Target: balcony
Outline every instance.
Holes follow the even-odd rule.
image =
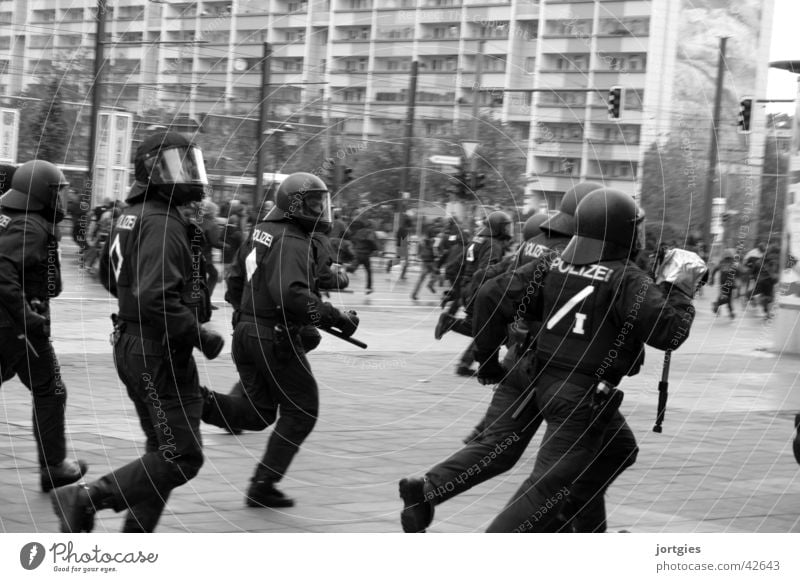
[[[333,15],[335,27],[348,26],[370,26],[372,23],[372,15],[371,11],[348,12],[349,11],[334,11]]]
[[[268,19],[268,15],[265,8],[264,13],[258,14],[237,14],[236,21],[236,26],[238,30],[267,30]]]
[[[580,180],[578,175],[571,176],[545,173],[538,173],[534,172],[535,179],[532,184],[533,189],[549,192],[564,192],[578,184]],[[549,13],[550,6],[547,8]]]
[[[453,39],[441,39],[423,38],[419,40],[418,48],[420,57],[425,56],[449,56],[458,54],[459,40]],[[404,47],[406,55],[410,52],[410,47]]]
[[[589,140],[588,153],[590,159],[614,160],[639,161],[641,148],[639,144],[610,142],[602,140]]]
[[[591,36],[582,37],[576,34],[567,36],[544,36],[539,39],[543,53],[560,54],[579,54],[584,53],[588,56],[591,46]]]
[[[508,4],[497,5],[467,6],[466,22],[489,22],[508,21],[510,13]],[[520,2],[521,5],[529,2]],[[457,14],[460,9],[456,9]]]
[[[294,13],[282,15],[276,15],[270,27],[277,29],[286,28],[301,28],[305,29],[308,23],[308,13],[305,12],[301,13]]]
[[[575,89],[579,89],[587,86],[588,82],[588,71],[556,71],[552,70],[540,70],[537,84],[539,88],[556,90]]]
[[[534,142],[533,151],[534,155],[539,156],[578,158],[582,157],[582,148],[583,144],[582,140],[568,140],[548,139],[544,136],[535,138]]]
[[[641,89],[645,87],[646,73],[642,71],[634,71],[634,72],[622,70],[618,71],[596,70],[594,73],[594,86],[602,90],[618,85],[625,87],[627,89]]]
[[[273,55],[276,57],[297,58],[301,58],[305,56],[306,48],[306,44],[300,41],[296,41],[291,43],[274,43],[273,48]]]
[[[367,83],[367,72],[349,71],[337,70],[331,72],[329,82],[331,86],[354,87],[366,87]]]
[[[611,36],[602,36],[598,35],[597,40],[597,49],[599,53],[647,53],[649,45],[649,37]]]

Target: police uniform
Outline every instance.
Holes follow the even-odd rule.
[[[547,421],[547,429],[532,473],[489,527],[489,532],[544,532],[568,529],[601,532],[606,530],[604,492],[621,472],[634,463],[638,452],[635,438],[618,408],[622,393],[616,387],[624,376],[637,374],[642,363],[645,343],[659,349],[677,349],[687,337],[694,313],[690,296],[677,289],[658,286],[629,257],[639,216],[632,198],[618,191],[603,189],[588,194],[576,211],[576,234],[560,258],[553,261],[532,309],[540,310],[542,327],[537,340],[536,355],[537,375],[535,402]]]
[[[176,133],[158,133],[147,138],[138,148],[136,158],[136,181],[127,200],[129,204],[117,220],[101,259],[101,280],[118,299],[113,338],[116,371],[135,407],[146,438],[145,453],[141,457],[87,485],[55,489],[52,503],[65,532],[92,531],[95,511],[103,509],[128,510],[123,532],[153,532],[172,490],[192,479],[204,463],[199,426],[203,403],[193,348],[198,347],[211,360],[222,350],[222,337],[200,326],[209,320],[210,310],[202,252],[203,236],[198,226],[186,220],[178,206],[201,198],[207,184],[201,156],[189,140]]]
[[[229,275],[226,298],[237,312],[232,353],[247,398],[238,398],[213,392],[209,393],[203,420],[217,426],[260,431],[275,422],[266,450],[255,471],[246,499],[248,506],[288,507],[294,502],[274,486],[285,474],[292,460],[316,423],[319,405],[318,388],[307,359],[302,333],[309,326],[326,328],[337,327],[349,335],[355,331],[357,318],[343,314],[320,298],[318,285],[320,270],[311,234],[320,219],[300,219],[303,196],[308,193],[329,194],[320,179],[310,174],[297,173],[283,181],[276,196],[276,207],[254,228],[250,240],[242,247]]]
[[[40,484],[44,492],[78,480],[87,469],[84,463],[66,459],[65,424],[66,387],[61,376],[58,361],[51,342],[49,324],[49,301],[61,294],[62,286],[57,224],[64,216],[58,191],[68,185],[60,170],[48,162],[37,160],[22,165],[13,175],[10,190],[0,198],[0,346],[0,384],[16,375],[31,392],[33,401],[33,427],[41,475]]]
[[[515,254],[485,271],[486,282],[480,286],[474,302],[473,333],[476,357],[481,364],[478,371],[478,379],[483,383],[497,384],[485,416],[465,441],[466,446],[428,471],[424,479],[404,479],[399,487],[405,506],[400,518],[405,532],[423,531],[432,520],[435,506],[513,467],[521,457],[543,420],[538,408],[530,399],[535,370],[531,346],[538,332],[538,314],[531,309],[533,301],[540,290],[551,262],[566,246],[574,229],[574,212],[579,200],[601,186],[595,183],[581,183],[566,193],[558,213],[547,220],[542,217],[527,221],[523,233],[526,239]],[[505,343],[510,343],[503,367],[498,362],[499,349]],[[509,265],[503,272],[499,272],[503,263]]]

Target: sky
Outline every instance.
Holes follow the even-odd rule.
[[[769,62],[781,60],[800,60],[800,0],[775,0],[774,19],[772,33],[772,39]],[[784,71],[771,68],[768,77],[766,98],[777,99],[794,99],[797,93],[797,75]],[[772,104],[767,110],[794,113],[794,104]]]

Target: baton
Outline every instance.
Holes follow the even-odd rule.
[[[367,349],[368,345],[354,338],[345,336],[342,332],[331,328],[318,328],[336,337],[363,349]]]
[[[38,353],[31,342],[27,337],[28,336],[24,334],[20,334],[17,339],[24,339],[27,344],[28,348],[37,359],[40,357]]]
[[[665,350],[664,359],[662,370],[662,375],[661,380],[658,385],[658,392],[659,390],[657,415],[656,422],[652,430],[657,433],[662,433],[662,424],[664,420],[668,396],[668,380],[671,357],[671,350]]]

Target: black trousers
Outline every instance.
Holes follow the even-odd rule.
[[[171,491],[196,476],[203,463],[202,445],[199,427],[203,406],[197,369],[190,346],[170,352],[161,342],[122,333],[114,349],[115,363],[118,373],[135,407],[146,439],[144,456],[98,479],[98,486],[110,499],[104,504],[118,511],[129,509],[123,531],[154,531]]]
[[[299,338],[284,346],[276,346],[271,326],[241,321],[234,330],[232,353],[245,393],[244,398],[217,393],[213,393],[215,405],[204,412],[203,421],[217,426],[249,430],[262,430],[277,421],[255,474],[255,480],[279,481],[285,474],[303,442],[312,431],[316,423],[319,406],[318,388]]]
[[[356,253],[355,259],[347,269],[348,273],[353,273],[357,270],[359,266],[363,265],[366,271],[366,289],[368,290],[372,289],[372,279],[371,258],[370,254]]]
[[[12,328],[0,328],[0,349],[4,353],[0,357],[0,372],[3,382],[17,375],[22,383],[30,390],[33,401],[33,427],[40,467],[60,464],[66,457],[65,436],[65,411],[67,392],[61,376],[58,360],[49,337],[43,334],[28,333],[27,337],[33,349],[29,347],[24,339],[18,339]]]
[[[428,500],[435,504],[441,503],[485,481],[510,469],[517,463],[541,424],[543,419],[534,400],[530,400],[515,419],[514,415],[529,393],[532,376],[527,362],[523,360],[517,363],[503,382],[497,385],[490,404],[482,423],[482,430],[478,437],[449,458],[430,469],[426,475],[433,488]]]
[[[549,532],[570,529],[581,532],[603,532],[606,528],[604,495],[606,490],[621,473],[635,462],[638,451],[635,439],[623,416],[616,410],[607,421],[593,417],[591,401],[591,389],[571,382],[568,378],[543,375],[537,388],[536,401],[547,423],[547,428],[532,472],[487,530],[491,532]]]

